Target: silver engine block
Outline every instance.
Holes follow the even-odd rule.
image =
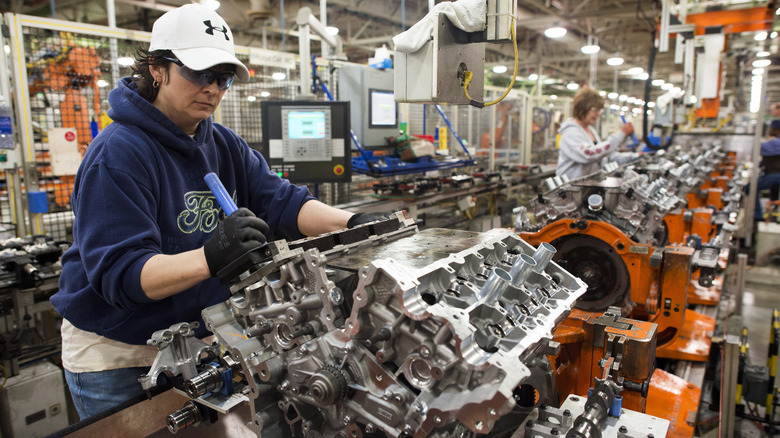
[[[555,354],[558,347],[552,340],[552,330],[569,314],[577,298],[585,292],[587,285],[550,260],[555,250],[545,243],[536,250],[507,229],[483,233],[438,229],[419,230],[403,213],[395,213],[390,220],[288,244],[278,241],[265,248],[263,261],[254,264],[231,289],[231,299],[202,311],[206,327],[217,336],[222,357],[202,359],[205,344],[183,331],[168,331],[192,344],[173,353],[166,350],[185,343],[155,341],[161,350],[154,368],[140,381],[147,390],[156,383],[160,374],[177,375],[174,364],[188,371],[194,363],[200,374],[184,376],[184,390],[196,403],[224,413],[248,404],[251,410],[251,429],[260,436],[359,437],[366,435],[455,437],[515,430],[531,410],[519,406],[521,388],[536,390],[541,400],[557,405],[547,354]],[[197,409],[193,404],[169,417],[169,429],[176,430],[198,420]]]

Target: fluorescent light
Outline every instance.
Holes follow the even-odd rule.
[[[646,80],[649,78],[649,74],[645,72],[634,77],[634,79],[641,80]]]
[[[612,104],[611,106],[610,104],[610,109],[615,110],[619,110],[620,108],[620,106],[616,104]]]
[[[638,75],[644,72],[643,68],[639,67],[635,67],[627,70],[626,73],[630,75]]]
[[[283,72],[275,72],[272,74],[272,78],[275,80],[280,81],[286,79],[286,74]]]
[[[538,79],[538,75],[535,73],[533,73],[528,76],[528,80],[535,81]]]
[[[754,35],[754,40],[758,41],[762,41],[766,40],[768,36],[767,32],[763,31],[759,32]]]
[[[618,98],[618,99],[620,102],[624,102],[628,100],[628,96],[626,95],[620,95]]]
[[[776,31],[770,34],[770,38],[774,39],[775,38],[779,35],[778,34]]]
[[[664,84],[665,82],[664,80],[660,79],[656,79],[651,82],[651,84],[654,86],[660,86]]]
[[[682,90],[680,87],[674,87],[670,90],[669,91],[673,94],[680,94]]]
[[[134,65],[135,61],[132,57],[121,57],[117,58],[117,63],[121,66],[130,66]]]
[[[10,55],[11,49],[9,45],[4,45],[4,48],[5,52],[8,56],[9,53]]]
[[[256,96],[252,95],[249,95],[247,98],[247,99],[249,102],[253,102],[257,100]]]
[[[766,51],[759,51],[761,52],[757,52],[756,55],[758,57],[766,57],[770,56],[770,52]]]
[[[97,81],[97,86],[101,88],[104,88],[108,86],[109,85],[108,81],[102,79]]]
[[[581,47],[581,52],[584,54],[594,54],[599,52],[600,51],[600,47],[598,45],[594,45],[590,44],[591,45],[586,45]]]
[[[674,86],[674,85],[670,83],[666,83],[662,85],[661,84],[661,89],[666,90],[670,90],[675,87]]]
[[[629,107],[627,106],[623,106],[622,108],[621,106],[621,111],[625,111],[624,112],[629,110]]]
[[[697,99],[698,100],[693,94],[690,98],[690,102],[693,103],[697,103]]]
[[[576,83],[572,82],[566,85],[567,89],[572,90],[577,90],[579,87],[580,86]]]
[[[619,96],[620,95],[616,92],[612,92],[608,93],[608,98],[613,100],[618,98]]]
[[[217,10],[220,6],[220,2],[217,0],[205,0],[205,2],[201,2],[203,5],[212,10]]]
[[[560,38],[566,35],[567,31],[565,28],[561,27],[553,27],[546,29],[544,32],[545,36],[549,38],[555,39]]]
[[[260,96],[264,98],[266,97],[270,97],[271,93],[267,91],[262,91],[260,94]]]
[[[608,65],[613,66],[618,66],[623,64],[624,62],[623,58],[617,57],[612,57],[614,58],[610,58],[606,61]]]
[[[501,74],[506,73],[508,69],[507,66],[503,65],[497,65],[493,67],[492,70],[494,73]]]
[[[333,36],[338,35],[339,31],[340,30],[336,27],[332,26],[327,26],[326,29],[326,31],[328,34]]]
[[[767,67],[771,64],[771,60],[767,59],[761,59],[753,61],[752,66],[758,68],[762,68]]]
[[[752,81],[753,82],[761,82],[763,80],[762,75],[755,75],[751,77]]]
[[[607,92],[602,90],[603,91],[599,91],[599,95],[602,97],[603,97],[607,96]]]
[[[654,108],[656,106],[655,102],[648,102],[647,104],[648,108]]]
[[[556,100],[557,99],[557,95],[550,95],[550,97],[552,100]]]
[[[628,103],[631,104],[636,104],[637,100],[635,97],[629,97],[627,100]]]
[[[543,83],[548,85],[550,84],[554,84],[558,82],[558,80],[554,78],[547,78],[543,80]]]
[[[757,68],[752,70],[752,75],[757,76],[763,75],[765,70],[763,69],[765,68]]]

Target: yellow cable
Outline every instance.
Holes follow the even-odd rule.
[[[492,106],[498,103],[504,99],[512,89],[516,80],[518,68],[518,53],[514,17],[512,17],[511,24],[511,31],[514,53],[514,67],[512,79],[508,87],[502,95],[497,99],[491,102],[481,104],[482,107]],[[466,71],[464,77],[463,89],[466,97],[472,105],[480,107],[480,103],[473,100],[467,92],[474,74],[470,71]]]

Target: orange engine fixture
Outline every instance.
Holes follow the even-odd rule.
[[[607,223],[582,219],[563,219],[552,223],[535,233],[520,233],[521,237],[533,246],[545,242],[552,244],[557,250],[553,260],[564,264],[567,270],[587,283],[589,289],[577,302],[577,309],[595,312],[603,311],[612,305],[622,309],[622,314],[638,320],[654,322],[658,325],[657,357],[682,360],[707,361],[711,341],[709,335],[714,328],[714,319],[687,308],[687,294],[690,282],[694,248],[682,246],[655,247],[634,242],[616,227]]]

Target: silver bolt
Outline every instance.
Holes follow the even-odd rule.
[[[365,429],[366,433],[373,433],[375,430],[375,428],[373,424],[371,423],[369,423],[365,425]]]
[[[430,348],[428,348],[428,347],[424,345],[420,347],[419,351],[420,355],[424,358],[428,358],[430,356],[431,352]]]
[[[333,305],[339,305],[343,304],[344,296],[341,290],[337,288],[334,288],[334,289],[330,291],[330,299]]]
[[[288,380],[284,380],[281,384],[280,386],[282,391],[287,391],[290,387],[290,383]]]
[[[352,423],[352,417],[348,415],[345,415],[343,418],[342,423],[346,426]]]

